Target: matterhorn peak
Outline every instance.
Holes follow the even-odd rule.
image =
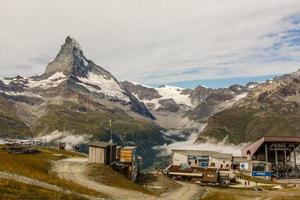
[[[77,43],[77,40],[71,36],[69,35],[68,35],[65,40],[65,44],[63,45],[67,45],[70,46],[79,50],[81,50],[81,46],[80,45],[78,41]]]
[[[86,58],[83,54],[83,52],[80,45],[75,39],[70,36],[66,36],[65,42],[61,47],[58,53],[53,61],[49,63],[46,69],[45,75],[50,76],[58,72],[62,72],[64,75],[68,76],[73,74],[73,75],[77,76],[82,77],[86,76],[91,61]]]

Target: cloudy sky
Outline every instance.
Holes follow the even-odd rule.
[[[73,36],[81,45],[85,55],[99,65],[107,69],[121,80],[130,80],[147,84],[153,84],[176,83],[180,85],[192,85],[201,81],[212,82],[218,78],[221,85],[231,80],[242,82],[249,79],[261,79],[276,74],[288,73],[300,69],[300,0],[194,0],[49,0],[0,0],[0,62],[1,76],[8,76],[19,75],[28,76],[42,73],[47,63],[53,59],[67,35]]]

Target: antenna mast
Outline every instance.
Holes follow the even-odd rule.
[[[110,143],[114,144],[113,143],[112,132],[112,120],[109,120],[109,124],[110,136]]]

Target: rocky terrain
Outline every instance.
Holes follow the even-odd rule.
[[[126,81],[123,84],[127,90],[131,93],[138,99],[145,104],[148,109],[152,112],[156,119],[157,123],[166,128],[171,129],[197,129],[197,124],[205,122],[208,118],[210,116],[232,105],[233,102],[246,95],[249,90],[250,90],[249,85],[245,87],[240,85],[233,85],[228,88],[222,88],[218,89],[208,88],[201,85],[194,89],[187,89],[171,86],[164,85],[156,88]]]
[[[237,143],[252,141],[264,135],[298,135],[300,130],[300,70],[293,73],[276,77],[274,79],[255,85],[252,84],[252,88],[248,95],[238,101],[231,107],[220,112],[209,118],[207,126],[200,135],[199,138],[206,136],[214,138],[220,141],[226,139],[227,142],[239,144]]]

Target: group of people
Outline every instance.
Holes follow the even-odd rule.
[[[244,185],[245,183],[245,187],[247,187],[247,185],[250,186],[250,181],[248,180],[247,182],[245,179]]]

